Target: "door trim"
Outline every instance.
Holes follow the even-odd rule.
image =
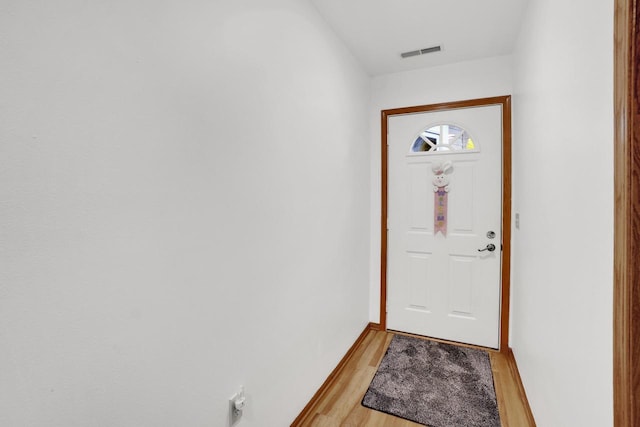
[[[388,120],[391,116],[424,112],[431,112],[464,108],[497,105],[502,105],[502,122],[503,136],[502,159],[502,183],[503,187],[502,208],[502,224],[503,236],[502,249],[500,319],[499,349],[502,353],[508,350],[510,294],[511,221],[511,95],[485,98],[393,109],[381,110],[381,119],[381,226],[380,230],[381,238],[380,281],[380,324],[381,330],[387,330],[387,244],[388,185],[388,161],[387,154]]]
[[[613,334],[613,398],[614,426],[619,427],[640,427],[640,402],[637,394],[640,389],[640,273],[637,264],[640,254],[640,150],[640,85],[638,68],[640,64],[640,5],[638,0],[615,0],[614,46],[614,193],[615,197],[614,236]]]

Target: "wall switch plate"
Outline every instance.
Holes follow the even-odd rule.
[[[515,213],[515,225],[516,229],[520,229],[520,215],[519,213]]]

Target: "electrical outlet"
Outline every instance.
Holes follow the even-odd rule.
[[[515,213],[515,225],[516,229],[520,229],[520,215],[519,213]]]
[[[245,410],[246,398],[244,392],[244,388],[241,386],[240,391],[230,397],[229,402],[229,407],[230,415],[229,413],[230,426],[234,426],[239,420],[242,416],[244,408]]]

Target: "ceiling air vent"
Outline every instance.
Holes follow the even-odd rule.
[[[441,51],[441,46],[437,45],[439,46],[435,46],[418,50],[417,50],[401,53],[401,57],[404,58],[426,54]]]

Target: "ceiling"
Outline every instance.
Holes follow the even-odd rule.
[[[311,0],[320,13],[362,64],[370,75],[378,75],[512,53],[524,10],[529,0]],[[400,53],[431,47],[435,45],[442,45],[442,51],[402,59]]]

